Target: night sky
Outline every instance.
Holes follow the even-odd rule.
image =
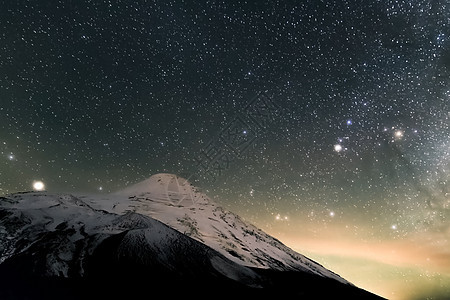
[[[216,201],[273,235],[295,250],[308,255],[357,285],[391,299],[416,299],[427,296],[437,299],[450,296],[450,61],[450,3],[446,0],[386,1],[200,1],[19,1],[2,2],[0,11],[0,194],[31,190],[34,181],[42,180],[49,192],[106,193],[116,191],[161,172],[173,173],[187,178]]]

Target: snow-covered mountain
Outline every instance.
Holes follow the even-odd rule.
[[[279,293],[278,289],[282,286],[284,291],[293,290],[285,295],[313,295],[321,292],[314,290],[313,285],[324,285],[329,287],[328,291],[371,298],[376,296],[359,289],[326,268],[285,246],[281,242],[241,219],[238,215],[223,209],[185,180],[172,174],[157,174],[144,181],[113,194],[105,195],[84,195],[78,196],[40,192],[17,193],[0,198],[0,299],[60,298],[59,287],[67,287],[74,299],[87,297],[79,294],[79,286],[83,286],[120,280],[134,285],[138,282],[153,282],[153,289],[173,285],[186,287],[198,282],[208,283],[210,287],[228,290],[238,290],[242,293],[267,295],[267,291]],[[300,280],[301,290],[295,286],[286,286],[287,282]],[[122,294],[123,290],[108,296],[114,298]],[[175,288],[172,293],[187,294]],[[20,288],[25,284],[29,289]]]
[[[219,252],[231,260],[246,266],[265,268],[270,268],[276,270],[296,270],[310,272],[322,276],[332,278],[344,283],[348,282],[315,262],[295,252],[276,239],[243,220],[237,215],[218,206],[214,201],[190,184],[187,180],[172,174],[157,174],[137,184],[115,193],[116,199],[112,204],[109,198],[104,200],[95,199],[88,201],[92,205],[105,210],[120,214],[131,210],[140,214],[150,216],[207,245]]]

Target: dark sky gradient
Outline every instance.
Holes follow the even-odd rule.
[[[213,1],[19,1],[2,2],[0,15],[0,193],[30,190],[34,180],[43,180],[49,191],[93,193],[115,191],[159,172],[171,172],[187,177],[217,201],[253,222],[300,252],[309,252],[345,276],[358,268],[358,259],[376,260],[366,282],[348,279],[394,300],[450,293],[450,189],[448,185],[450,170],[450,3],[444,0],[414,1],[260,1],[237,3]],[[386,265],[391,266],[398,283],[395,287],[375,279],[383,276]],[[261,100],[271,108],[255,115],[248,103]],[[216,156],[205,166],[204,155],[214,149]],[[344,266],[336,265],[336,256],[349,258]],[[361,245],[372,245],[376,250],[369,256]],[[391,250],[401,254],[385,261]]]

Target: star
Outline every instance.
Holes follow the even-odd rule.
[[[33,184],[33,189],[36,191],[43,191],[45,188],[45,186],[43,182],[41,181],[34,181]]]
[[[280,214],[276,214],[275,219],[277,221],[288,221],[289,219],[289,217],[287,216],[281,216]]]
[[[341,152],[343,149],[342,145],[338,144],[335,144],[334,147],[334,151],[339,152]]]
[[[394,133],[394,137],[398,139],[399,139],[403,138],[404,132],[401,130],[396,130]]]

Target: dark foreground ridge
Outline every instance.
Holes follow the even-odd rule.
[[[84,276],[45,276],[46,249],[60,241],[61,236],[57,234],[50,234],[43,245],[34,245],[26,251],[7,260],[0,266],[0,299],[137,299],[147,294],[149,298],[162,294],[169,297],[194,297],[199,300],[218,296],[239,298],[250,297],[292,297],[296,299],[383,299],[375,295],[351,285],[345,284],[332,279],[305,272],[285,271],[245,267],[229,260],[214,250],[174,230],[175,238],[167,242],[155,244],[149,243],[145,235],[158,236],[157,228],[131,230],[114,235],[105,239],[87,260]]]

